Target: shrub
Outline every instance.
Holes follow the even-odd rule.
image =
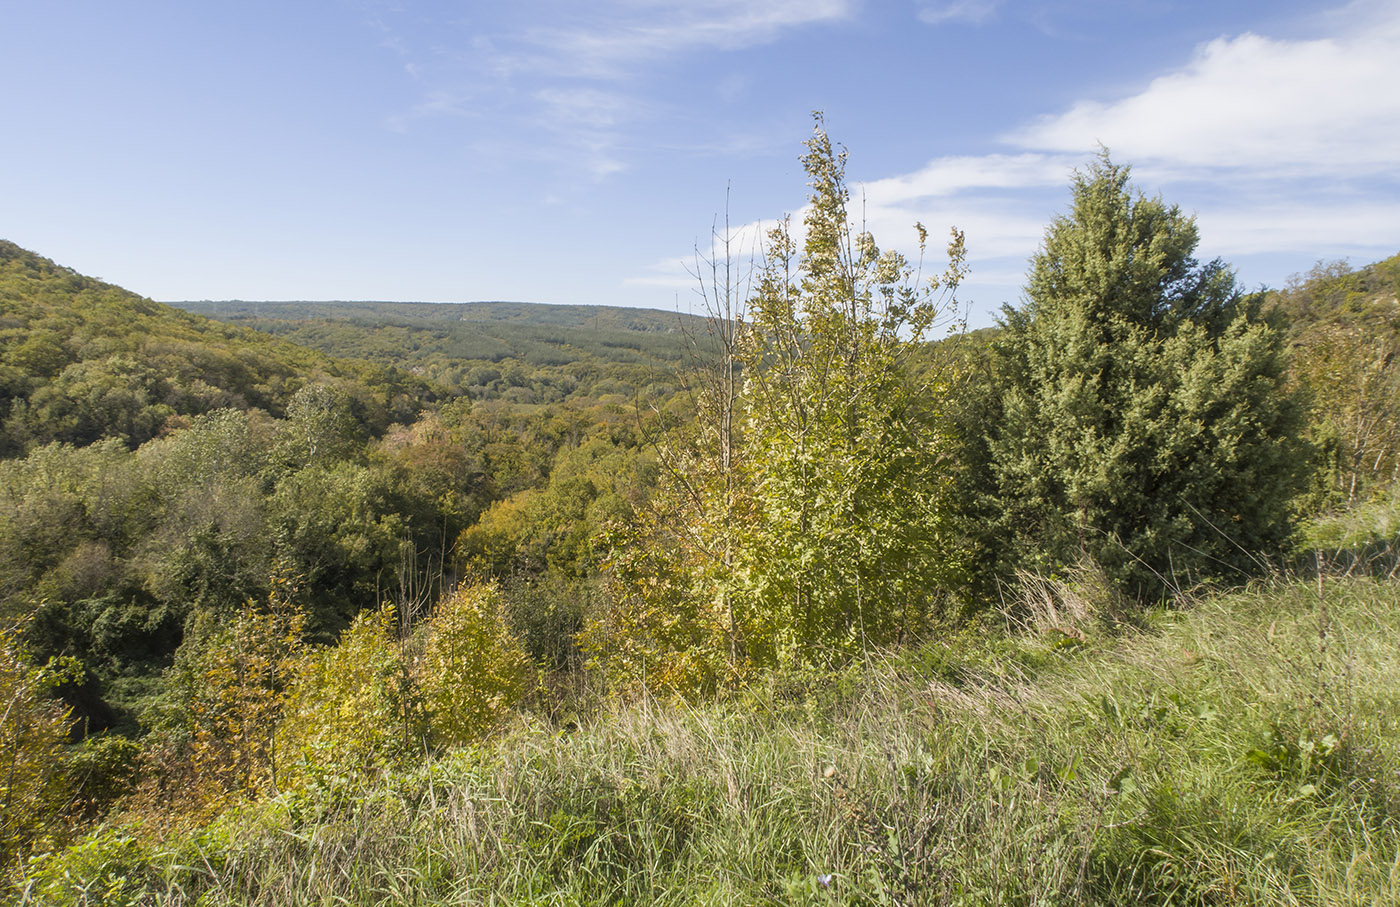
[[[504,611],[504,597],[495,585],[465,586],[443,600],[424,629],[423,650],[417,672],[426,705],[432,739],[444,745],[462,745],[480,738],[527,690],[531,675],[528,657],[510,631]]]
[[[68,790],[63,749],[68,729],[67,710],[46,696],[46,689],[55,679],[53,672],[30,664],[17,649],[13,631],[0,632],[0,861],[10,862],[36,838],[48,832],[50,824],[68,806]]]
[[[359,776],[388,767],[410,753],[421,752],[422,710],[397,638],[398,616],[391,604],[376,611],[362,613],[341,636],[337,645],[312,649],[297,661],[276,736],[279,767],[279,786],[284,788],[315,780]]]

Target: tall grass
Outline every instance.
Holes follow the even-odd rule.
[[[1055,619],[1010,635],[975,628],[826,677],[784,676],[723,702],[699,705],[651,700],[603,706],[578,726],[524,717],[488,745],[454,752],[403,774],[369,780],[344,779],[233,811],[196,833],[153,842],[114,826],[30,866],[17,898],[27,904],[707,904],[1190,905],[1235,904],[1400,904],[1400,584],[1348,577],[1266,585],[1151,616],[1145,628],[1111,631],[1084,609],[1051,609]]]

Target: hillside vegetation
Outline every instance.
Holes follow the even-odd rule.
[[[450,304],[366,302],[182,302],[183,308],[249,327],[334,355],[352,356],[408,369],[472,399],[502,399],[515,402],[548,403],[613,394],[627,397],[655,382],[671,383],[673,372],[699,347],[710,344],[704,319],[695,316],[627,308],[492,302]]]
[[[1101,154],[1073,178],[1067,212],[1049,224],[1020,306],[997,329],[938,341],[966,267],[962,233],[952,229],[940,255],[918,224],[919,260],[883,248],[851,222],[844,152],[818,120],[802,159],[811,190],[800,228],[785,219],[769,234],[751,286],[701,282],[705,316],[514,304],[206,303],[231,324],[164,307],[6,244],[0,281],[4,410],[0,504],[0,851],[11,900],[30,905],[125,904],[1392,904],[1400,892],[1400,609],[1396,262],[1319,268],[1282,292],[1245,294],[1224,262],[1197,260],[1195,220],[1132,186],[1129,169]]]
[[[1295,379],[1307,389],[1315,416],[1309,430],[1318,461],[1316,495],[1322,506],[1355,506],[1382,495],[1400,479],[1400,333],[1400,259],[1400,255],[1353,270],[1344,262],[1320,263],[1310,274],[1297,278],[1290,287],[1271,296],[1271,305],[1288,323]]]
[[[225,408],[258,409],[281,416],[296,390],[319,379],[338,383],[354,398],[365,426],[382,431],[389,423],[412,418],[435,395],[432,386],[394,369],[335,359],[291,343],[272,342],[245,328],[224,325],[150,300],[101,281],[85,277],[8,242],[0,241],[0,415],[0,451],[8,456],[54,440],[81,445],[112,437],[133,448],[189,417]]]
[[[1393,641],[1400,628],[1393,583],[1343,577],[1314,583],[1274,583],[1150,615],[1141,630],[1111,630],[1092,598],[1104,590],[1082,583],[1051,588],[1032,626],[1009,637],[986,625],[828,676],[783,675],[721,702],[693,705],[650,701],[605,707],[590,717],[538,714],[510,721],[492,742],[382,776],[328,775],[309,786],[228,812],[201,833],[156,839],[118,821],[77,847],[31,863],[27,902],[268,905],[544,903],[719,904],[1389,904],[1400,898],[1400,669]]]
[[[0,247],[0,292],[5,328],[0,340],[0,372],[7,386],[0,459],[0,614],[18,623],[21,640],[37,664],[63,659],[61,695],[81,733],[116,726],[131,734],[149,731],[187,709],[175,694],[177,661],[218,643],[216,630],[248,602],[266,602],[282,582],[293,585],[309,637],[331,640],[359,613],[391,599],[420,609],[450,582],[453,541],[494,502],[547,483],[561,451],[583,464],[635,446],[632,409],[589,401],[552,407],[497,400],[475,405],[394,365],[332,357],[283,340],[164,306],[6,244]],[[611,463],[575,491],[570,507],[583,508],[635,480],[633,465]],[[578,508],[559,518],[582,518]]]

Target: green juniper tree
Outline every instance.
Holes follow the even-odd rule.
[[[1032,266],[1022,310],[1006,309],[1004,336],[994,345],[992,390],[974,457],[984,489],[983,507],[1005,566],[1055,569],[1085,560],[1097,562],[1133,596],[1147,600],[1202,576],[1240,576],[1281,546],[1290,530],[1289,506],[1300,473],[1299,407],[1285,387],[1282,336],[1259,318],[1259,296],[1241,294],[1231,270],[1218,261],[1202,265],[1193,258],[1198,236],[1193,218],[1130,187],[1128,168],[1111,163],[1106,153],[1073,179],[1073,210],[1051,224]]]

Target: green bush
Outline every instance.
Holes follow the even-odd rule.
[[[56,678],[54,671],[32,666],[19,650],[14,631],[7,629],[0,633],[0,865],[8,865],[37,839],[61,837],[61,830],[56,834],[53,824],[69,805],[70,789],[64,750],[69,727],[68,710],[47,695]]]
[[[304,653],[292,668],[292,680],[286,693],[276,737],[278,787],[283,790],[311,783],[326,785],[359,779],[395,764],[406,757],[423,754],[423,713],[398,636],[398,615],[388,604],[377,611],[361,613],[333,646],[320,647]]]
[[[418,665],[418,679],[428,713],[431,736],[438,743],[453,746],[474,742],[504,716],[509,708],[526,693],[533,674],[527,656],[511,632],[504,611],[504,597],[494,585],[465,586],[443,600],[423,630],[423,653]]]
[[[112,732],[87,737],[82,744],[71,752],[67,769],[75,789],[78,802],[88,813],[99,813],[136,789],[142,767],[142,752],[140,743]]]
[[[149,856],[138,840],[126,831],[116,828],[103,828],[65,849],[46,854],[27,864],[22,903],[36,907],[140,907],[151,903],[151,897],[159,886],[159,875],[149,866]]]

